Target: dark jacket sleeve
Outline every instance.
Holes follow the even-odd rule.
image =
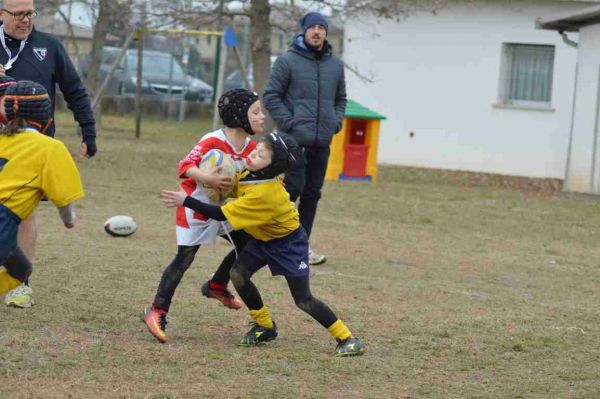
[[[344,68],[342,65],[341,77],[338,80],[338,82],[335,100],[335,111],[338,119],[337,132],[341,129],[343,124],[343,120],[347,103],[347,99]]]
[[[263,97],[263,103],[270,115],[277,124],[279,129],[290,133],[293,121],[293,112],[285,105],[284,100],[289,84],[291,72],[287,62],[280,56],[275,62],[271,71],[265,90]]]
[[[89,97],[81,80],[62,44],[57,42],[56,81],[68,105],[68,107],[73,113],[75,119],[81,127],[83,137],[95,137],[96,133],[94,117]]]
[[[220,206],[213,205],[205,203],[190,196],[187,196],[182,205],[186,207],[202,214],[211,219],[219,221],[225,221],[226,217],[222,211]]]

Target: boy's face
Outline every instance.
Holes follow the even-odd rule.
[[[270,148],[263,142],[259,142],[256,147],[249,155],[247,161],[247,169],[250,171],[257,171],[262,169],[270,165],[272,161],[272,152]]]
[[[260,101],[257,101],[252,104],[248,110],[248,119],[251,126],[252,130],[255,134],[262,134],[265,121],[265,116],[262,110]]]

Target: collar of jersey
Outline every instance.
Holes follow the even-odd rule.
[[[245,170],[245,171],[241,173],[240,178],[238,184],[255,184],[273,181],[276,181],[277,177],[269,178],[264,178],[263,176],[255,175],[251,172],[247,170]]]

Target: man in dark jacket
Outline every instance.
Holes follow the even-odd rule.
[[[0,15],[2,22],[0,29],[0,42],[2,46],[0,50],[0,72],[13,77],[17,80],[30,80],[41,84],[46,88],[52,103],[52,116],[54,112],[56,85],[60,88],[69,107],[81,128],[82,134],[81,156],[93,157],[97,150],[95,139],[96,135],[95,122],[89,98],[79,77],[62,44],[53,36],[34,30],[34,19],[37,14],[33,0],[4,0]],[[30,217],[22,222],[19,229],[19,242],[29,260],[33,258],[37,237],[37,228],[38,212],[34,212]],[[5,303],[19,307],[29,307],[34,303],[29,286],[20,286],[5,296]],[[46,131],[47,135],[54,136],[55,128],[53,122]]]
[[[291,134],[303,148],[304,160],[286,173],[285,184],[292,202],[299,198],[298,208],[300,215],[300,222],[310,237],[323,184],[330,152],[329,148],[332,138],[341,128],[347,101],[345,88],[344,65],[340,59],[332,55],[331,47],[326,40],[328,25],[326,17],[317,12],[309,12],[299,20],[304,34],[296,35],[288,51],[277,58],[270,75],[263,98],[265,107],[281,131]],[[310,250],[310,264],[319,264],[325,262],[326,257]]]

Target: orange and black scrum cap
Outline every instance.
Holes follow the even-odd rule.
[[[16,84],[17,81],[11,76],[4,75],[6,76],[0,76],[0,97],[4,95],[7,88],[8,87],[12,85]]]
[[[9,123],[18,118],[22,118],[28,123],[43,131],[48,125],[51,113],[51,105],[48,92],[42,85],[32,81],[23,80],[11,85],[6,88],[4,97],[5,99],[4,103],[6,118]]]

